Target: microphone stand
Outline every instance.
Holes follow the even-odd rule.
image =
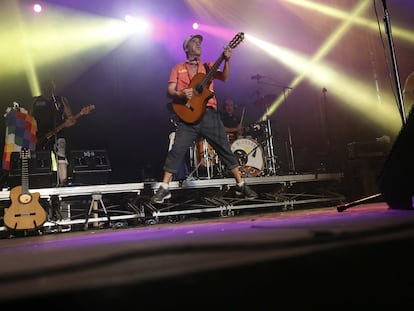
[[[398,95],[398,106],[399,110],[402,120],[403,126],[406,122],[406,118],[401,87],[400,81],[399,79],[398,68],[395,53],[392,35],[391,24],[389,14],[387,7],[386,0],[382,0],[383,7],[384,13],[384,23],[385,27],[388,37],[389,45],[391,53],[394,73],[395,82],[397,87]],[[375,198],[381,196],[381,193],[377,193],[366,197],[352,202],[337,206],[337,211],[342,212],[348,208],[370,199]]]
[[[59,186],[60,184],[59,167],[57,150],[57,133],[55,133],[54,136],[54,145],[53,150],[55,158],[56,168],[56,185]],[[51,95],[56,110],[56,112],[53,117],[54,119],[54,128],[58,127],[57,126],[57,118],[56,120],[57,113],[59,110],[59,104],[53,92]]]
[[[385,28],[388,36],[388,38],[390,49],[391,54],[394,73],[395,82],[397,87],[398,95],[398,106],[400,114],[402,119],[402,123],[405,124],[406,122],[406,118],[403,100],[402,92],[401,87],[398,70],[397,62],[395,52],[392,35],[391,24],[389,14],[386,3],[386,0],[382,0],[384,13],[385,14],[384,19]]]
[[[342,212],[349,208],[353,206],[371,199],[376,198],[382,195],[380,194],[382,193],[376,193],[378,194],[371,195],[367,197],[353,201],[353,202],[346,203],[341,205],[339,205],[336,207],[338,212]]]
[[[391,24],[390,16],[388,12],[386,0],[382,0],[382,4],[384,12],[384,21],[385,29],[387,33],[388,37],[388,41],[390,48],[394,73],[395,85],[396,83],[398,94],[398,109],[399,109],[403,125],[405,124],[407,120],[405,115],[404,104],[401,88],[400,78],[398,72],[397,60],[395,55],[394,44],[392,37]],[[340,205],[336,208],[338,212],[342,212],[349,208],[358,204],[377,197],[381,196],[381,193],[378,193],[371,195],[364,198]]]

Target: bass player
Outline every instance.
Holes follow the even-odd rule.
[[[73,117],[72,111],[69,102],[66,97],[55,95],[56,85],[55,80],[45,80],[41,86],[41,95],[34,97],[30,111],[30,114],[37,120],[37,139],[36,150],[53,151],[56,158],[57,168],[57,186],[65,186],[67,183],[68,171],[68,162],[66,154],[66,137],[65,128],[73,126],[76,122],[76,118]],[[63,129],[48,139],[44,138],[50,132],[63,124]]]

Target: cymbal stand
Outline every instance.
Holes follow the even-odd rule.
[[[201,160],[198,164],[197,162],[197,158],[196,151],[197,153],[196,146],[194,143],[194,147],[190,147],[190,166],[195,168],[188,174],[188,175],[186,179],[191,179],[195,178],[193,176],[196,171],[197,173],[197,178],[199,177],[198,172],[198,170],[201,165]]]
[[[290,121],[288,121],[288,150],[289,154],[288,157],[290,160],[290,168],[291,172],[295,174],[296,172],[296,168],[295,163],[293,146],[291,130],[290,125]],[[260,84],[264,84],[274,86],[283,89],[283,94],[285,105],[287,100],[286,95],[286,90],[292,90],[292,88],[291,87],[278,84],[265,82],[261,82],[260,80],[263,76],[257,75],[257,82]],[[266,107],[266,119],[268,120],[269,113],[268,112],[268,107]]]
[[[266,164],[266,168],[267,172],[266,173],[270,176],[276,175],[277,166],[276,163],[276,157],[274,153],[273,138],[271,126],[271,121],[268,117],[266,121],[265,136],[265,144]]]
[[[292,139],[291,130],[290,125],[288,125],[288,132],[289,146],[289,150],[291,166],[291,170],[294,174],[296,171],[294,155]]]
[[[288,139],[289,145],[288,143],[289,150],[290,162],[291,166],[290,168],[292,173],[294,174],[296,173],[296,169],[295,162],[293,146],[291,130],[290,124],[290,120],[288,120]],[[283,91],[284,101],[286,105],[286,89],[293,89],[289,87],[283,87]],[[290,116],[287,117],[290,119]]]

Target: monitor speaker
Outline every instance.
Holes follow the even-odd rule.
[[[414,209],[414,184],[412,181],[414,174],[414,111],[412,108],[405,123],[399,133],[387,157],[377,180],[378,188],[390,208],[395,209]]]
[[[73,177],[73,183],[78,184],[90,185],[93,184],[106,184],[109,182],[110,174],[112,171],[107,151],[105,150],[74,150],[70,152],[70,163],[72,167]]]
[[[52,164],[51,155],[49,151],[37,151],[32,153],[28,161],[29,188],[37,188],[52,187],[56,178],[53,176],[57,175],[52,171]],[[20,152],[12,152],[10,159],[10,167],[8,181],[8,185],[12,188],[18,185],[21,185],[22,179],[21,181],[22,168]]]

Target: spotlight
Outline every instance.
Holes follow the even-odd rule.
[[[42,10],[42,6],[39,4],[34,4],[33,7],[33,11],[37,13],[40,13]]]

